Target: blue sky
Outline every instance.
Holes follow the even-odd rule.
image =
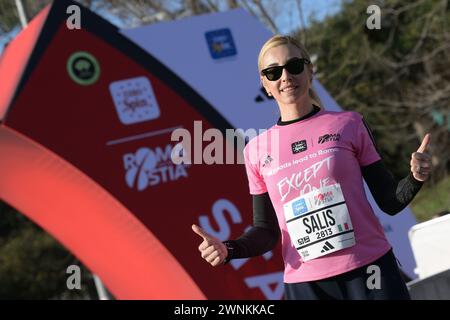
[[[279,13],[275,22],[282,34],[287,34],[301,26],[299,12],[297,2],[296,0],[283,0],[276,3]],[[307,26],[311,16],[314,16],[317,20],[321,20],[328,15],[332,15],[339,11],[340,9],[341,0],[303,0],[301,3],[303,15],[306,24]],[[0,36],[0,55],[3,51],[4,44],[16,36],[21,30],[19,25],[10,32],[10,33],[5,36]],[[96,12],[120,28],[123,26],[117,18],[105,12]]]
[[[318,21],[323,20],[326,16],[335,14],[341,9],[341,0],[301,0],[301,6],[306,25],[307,26],[311,16],[314,16]],[[282,34],[287,34],[301,26],[300,21],[299,12],[296,0],[283,0],[282,8],[285,14],[280,14],[280,16],[276,23]]]

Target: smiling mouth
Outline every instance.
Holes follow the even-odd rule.
[[[280,91],[285,93],[293,91],[297,89],[299,87],[297,86],[288,86],[290,87],[286,87],[280,90]]]

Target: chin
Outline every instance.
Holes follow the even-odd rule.
[[[297,103],[302,101],[302,99],[303,95],[295,94],[296,95],[282,97],[281,102],[285,104],[292,104]]]

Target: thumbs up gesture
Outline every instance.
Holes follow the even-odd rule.
[[[416,152],[412,153],[410,164],[411,166],[411,171],[415,179],[419,181],[425,181],[429,178],[431,170],[431,155],[427,154],[427,150],[430,140],[430,134],[426,134],[420,146]]]
[[[215,237],[210,235],[197,225],[193,224],[192,226],[192,230],[201,237],[202,237],[203,241],[198,248],[201,253],[202,258],[204,259],[213,266],[217,266],[223,263],[228,254],[228,251],[225,245],[219,239]]]

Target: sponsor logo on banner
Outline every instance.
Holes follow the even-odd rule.
[[[237,55],[237,51],[236,48],[231,31],[227,27],[222,29],[214,30],[206,32],[205,35],[211,57],[215,60]]]
[[[108,86],[119,118],[122,124],[133,124],[156,119],[160,117],[160,109],[150,82],[146,77],[137,77],[113,82]]]
[[[303,140],[295,142],[291,145],[293,154],[296,154],[304,151],[307,150],[307,144],[306,140]]]
[[[331,141],[339,141],[340,139],[340,134],[338,133],[336,134],[326,134],[318,138],[318,143],[321,144]]]
[[[168,144],[163,147],[157,147],[152,149],[144,147],[139,149],[134,153],[128,153],[123,156],[124,168],[126,170],[125,179],[128,187],[142,191],[149,187],[155,187],[161,184],[170,183],[188,177],[187,169],[188,165],[182,164],[176,165],[171,161],[172,145]]]
[[[83,51],[79,51],[72,54],[69,58],[66,65],[68,74],[72,80],[78,84],[83,85],[90,85],[95,83],[98,79],[100,75],[100,66],[96,58],[91,54],[87,52]]]

